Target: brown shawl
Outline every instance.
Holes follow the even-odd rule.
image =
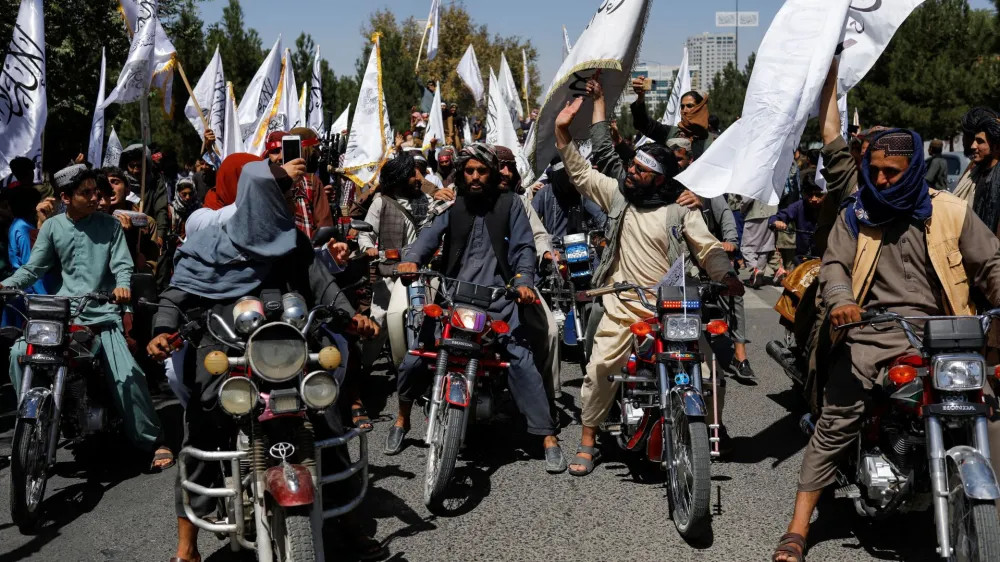
[[[693,109],[688,112],[682,111],[682,119],[678,127],[683,133],[685,138],[694,139],[708,139],[708,128],[709,113],[708,104],[708,95],[706,94],[701,101]]]

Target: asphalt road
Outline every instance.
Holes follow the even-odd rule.
[[[735,445],[727,461],[713,463],[713,536],[700,544],[688,544],[680,538],[668,516],[662,477],[651,465],[622,457],[609,442],[602,462],[590,477],[545,474],[539,440],[525,436],[514,423],[488,428],[470,435],[470,445],[459,462],[456,507],[448,516],[432,516],[421,503],[426,448],[422,447],[423,419],[416,415],[407,448],[400,456],[384,457],[380,451],[396,405],[393,397],[381,410],[371,440],[371,487],[360,515],[368,531],[390,548],[390,560],[401,562],[493,560],[540,561],[767,560],[790,517],[805,436],[798,431],[799,407],[789,382],[764,353],[764,344],[781,333],[771,306],[779,294],[775,288],[764,288],[747,299],[751,362],[761,380],[757,387],[730,382],[724,418]],[[67,450],[60,451],[57,477],[50,480],[45,500],[46,524],[36,536],[22,536],[11,523],[8,508],[9,432],[0,436],[0,561],[164,561],[173,555],[176,531],[173,506],[174,469],[154,476],[120,468],[125,448],[110,451],[104,470],[83,471]],[[810,538],[809,561],[934,560],[933,522],[928,515],[913,516],[878,525],[858,522],[850,506],[829,500],[821,503]],[[582,375],[579,368],[565,363],[562,401],[564,455],[573,454],[581,429],[574,421]],[[232,555],[225,542],[203,533],[200,544],[205,561],[245,560]],[[376,374],[373,385],[369,411],[378,412],[393,383],[384,375]],[[180,407],[168,401],[160,406],[161,416],[177,427]],[[335,545],[329,552],[331,561],[340,551]]]

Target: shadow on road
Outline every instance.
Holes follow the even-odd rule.
[[[789,413],[753,436],[732,436],[732,450],[726,462],[741,464],[756,464],[772,458],[771,468],[775,468],[804,448],[809,438],[799,429],[799,422],[805,411],[796,409],[793,405],[795,397],[794,391],[790,389],[778,394],[769,394],[768,398],[786,409]]]

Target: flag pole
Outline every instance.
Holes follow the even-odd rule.
[[[202,121],[205,130],[209,130],[210,128],[209,124],[199,103],[187,78],[182,65],[178,59],[176,62],[176,67],[189,94],[191,100]]]
[[[430,28],[429,25],[425,27],[425,30],[421,40],[420,46],[418,50],[417,60],[415,70],[415,74],[418,74],[420,62],[424,44],[428,33]]]
[[[139,211],[144,212],[145,195],[146,191],[147,163],[147,152],[150,141],[150,123],[148,97],[148,93],[140,97],[140,115],[142,143],[142,156],[140,188],[140,198]]]

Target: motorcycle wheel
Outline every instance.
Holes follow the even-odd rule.
[[[443,404],[438,409],[437,434],[433,436],[428,451],[424,495],[425,504],[429,509],[439,508],[442,504],[447,487],[452,477],[461,443],[466,411],[462,409]]]
[[[47,482],[47,442],[50,425],[43,420],[50,420],[49,408],[45,408],[38,419],[21,419],[17,420],[13,438],[10,473],[10,503],[12,520],[22,533],[28,533],[36,528],[41,516],[41,505]]]
[[[675,412],[673,427],[664,429],[663,439],[672,439],[674,459],[666,459],[673,466],[668,481],[668,493],[670,514],[680,535],[687,539],[699,538],[707,531],[710,521],[709,513],[711,496],[710,450],[707,425],[701,421],[694,421],[682,412],[677,406]]]
[[[272,516],[272,537],[276,562],[316,562],[316,552],[313,542],[313,536],[310,516],[310,512],[313,506],[305,506],[286,508],[275,506]]]
[[[954,551],[948,561],[957,562],[973,562],[1000,561],[1000,519],[998,519],[996,507],[993,501],[974,500],[965,495],[963,483],[956,471],[950,467],[949,518],[951,544]]]

